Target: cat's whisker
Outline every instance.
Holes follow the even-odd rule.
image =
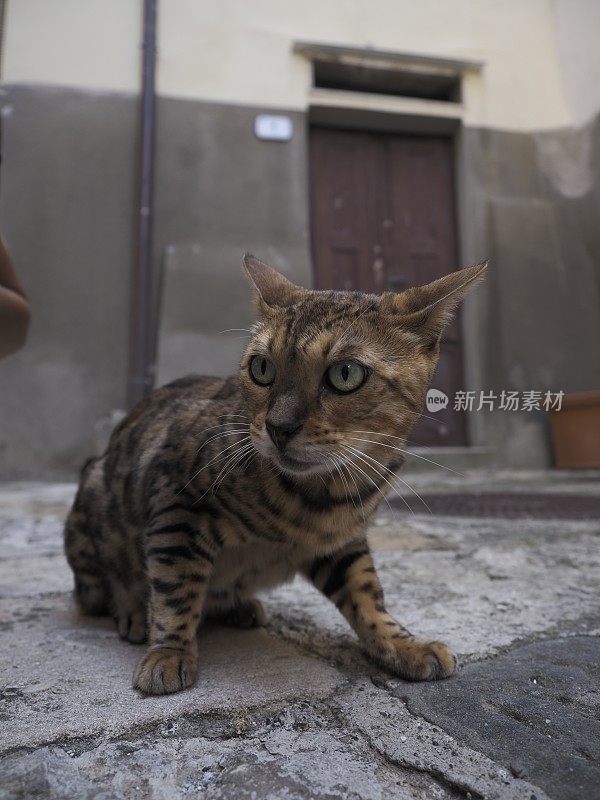
[[[246,430],[240,430],[242,431],[228,432],[224,432],[216,435],[209,440],[211,442],[224,438],[228,438],[231,436],[247,435],[248,431]],[[198,452],[199,453],[204,445],[203,445]],[[209,442],[204,443],[208,444]]]
[[[228,446],[228,447],[221,451],[220,455],[226,451],[236,447],[228,454],[218,460],[224,460],[226,461],[234,456],[238,452],[237,448],[248,447],[252,446],[251,442],[250,437],[245,437],[245,438],[234,443]],[[209,464],[212,462],[208,462]]]
[[[242,460],[254,450],[252,443],[248,443],[233,452],[215,480],[211,488],[212,492],[215,493],[218,489],[227,475],[231,473],[240,462]]]
[[[214,436],[217,436],[221,433],[232,433],[245,432],[249,433],[250,431],[249,425],[246,423],[239,423],[226,423],[214,427],[220,427],[222,431],[215,433],[211,434],[211,438]],[[207,443],[210,439],[207,439],[203,444],[203,445]]]
[[[410,456],[418,458],[433,464],[438,467],[444,469],[464,478],[464,474],[444,465],[413,452],[399,447],[376,441],[364,439],[358,439],[355,437],[350,437],[358,441],[362,441],[393,449]],[[351,432],[383,436],[404,441],[401,437],[381,432],[373,431],[361,431],[360,430]]]
[[[347,466],[357,469],[375,487],[386,501],[391,510],[392,510],[386,497],[381,488],[365,470],[358,464],[357,464],[355,459],[358,457],[362,461],[361,455],[357,450],[357,454],[353,453],[347,445],[342,445],[349,455],[345,455]],[[376,472],[371,465],[364,461],[365,465],[374,472]]]
[[[337,461],[333,455],[324,455],[325,459],[328,464],[332,464],[334,469],[335,469],[340,477],[345,494],[346,501],[348,499],[349,493],[349,488],[345,479],[340,470],[339,465]]]
[[[235,422],[228,422],[220,423],[216,425],[203,428],[201,432],[202,433],[219,428],[223,428],[225,432],[237,432],[235,428],[225,427],[226,426],[237,426],[240,431],[249,430],[249,427],[247,423],[234,421]],[[217,437],[212,436],[205,440],[204,440],[193,456],[196,458],[202,449],[211,441]]]
[[[239,426],[244,426],[248,427],[248,423],[244,421],[230,420],[232,421],[227,421],[216,424],[202,429],[202,433],[203,432],[220,427],[236,425]]]
[[[219,428],[221,428],[223,432],[230,432],[247,431],[250,429],[246,423],[236,422],[234,423],[223,423],[203,429],[202,433]],[[209,442],[212,440],[213,436],[212,434],[209,438],[202,443],[196,454]],[[236,427],[228,427],[230,426],[238,426]]]
[[[203,494],[192,503],[192,506],[201,501],[211,490],[214,492],[214,488],[216,483],[223,472],[239,454],[242,449],[247,452],[246,448],[250,447],[252,445],[236,443],[239,448],[241,448],[225,456],[225,463],[222,467],[221,470],[211,485],[207,488]]]
[[[404,408],[401,413],[413,414],[414,415],[431,421],[437,424],[441,427],[443,427],[445,423],[442,422],[442,421],[431,416],[418,411],[414,411]]]
[[[255,449],[254,452],[249,453],[243,461],[239,464],[238,469],[242,472],[246,472],[246,471],[256,458],[259,455]]]
[[[429,514],[434,515],[430,507],[424,499],[416,490],[416,489],[403,478],[393,471],[386,467],[386,468],[394,477],[398,481],[408,488],[420,501],[425,507],[429,513]],[[366,454],[365,454],[369,459],[377,461]],[[377,462],[383,467],[384,466],[381,462]],[[398,492],[394,489],[395,493],[400,496]]]
[[[379,467],[391,474],[395,477],[395,473],[376,459],[361,451],[354,447],[345,445],[343,447],[348,447],[355,455],[358,458],[380,476],[398,497],[401,498],[407,507],[414,515],[414,511],[406,500],[397,490],[397,489],[386,476],[385,474],[379,471]],[[387,505],[391,508],[389,501]],[[372,464],[378,465],[375,468]]]
[[[345,492],[345,496],[346,500],[351,499],[352,503],[356,508],[356,503],[351,493],[349,485],[345,476],[342,472],[338,459],[333,459],[334,466],[339,475],[343,485]]]
[[[342,467],[346,466],[344,460],[333,456],[334,462],[337,470],[343,483],[346,488],[346,499],[350,498],[351,502],[358,511],[358,507],[344,471]],[[349,472],[350,477],[353,479],[357,494],[361,505],[361,509],[363,518],[363,522],[365,522],[365,517],[364,508],[358,487],[354,479],[353,475]]]
[[[428,510],[429,514],[434,515],[430,507],[419,493],[405,480],[401,476],[396,475],[396,479],[400,481],[404,485],[412,491],[425,507]]]
[[[195,454],[196,459],[202,449],[210,443],[220,438],[236,435],[240,435],[247,434],[249,428],[245,428],[238,430],[226,430],[220,433],[214,435],[204,442],[198,449]]]
[[[371,461],[377,464],[392,475],[393,475],[395,479],[399,481],[413,492],[426,508],[431,515],[432,513],[431,508],[421,496],[409,483],[399,476],[392,470],[381,462],[366,453],[362,454]],[[395,493],[404,500],[405,504],[408,506],[407,501],[397,491],[395,487],[394,488]],[[365,442],[369,440],[361,440]]]
[[[397,496],[401,498],[409,510],[414,514],[414,513],[405,499],[402,495],[400,495],[396,488],[390,481],[385,474],[380,472],[378,468],[379,467],[395,477],[396,477],[394,472],[384,465],[356,448],[350,447],[350,451],[374,472],[381,477]],[[394,512],[388,500],[387,504],[393,516]],[[368,461],[376,463],[377,467],[375,467]]]
[[[225,454],[227,450],[229,450],[232,448],[241,446],[246,443],[242,440],[234,443],[230,445],[222,450],[202,467],[194,476],[191,480],[195,480],[200,474],[203,471],[208,467],[214,464],[218,463],[222,461],[227,461],[232,454],[230,453]]]
[[[232,332],[248,332],[246,333],[252,334],[252,330],[251,329],[239,328],[233,328],[229,329],[226,329],[218,332],[219,336],[221,334]]]
[[[249,458],[240,465],[240,469],[245,472],[252,462],[256,459],[258,455],[259,455],[255,448],[254,452],[249,454]]]
[[[387,504],[393,516],[393,510],[385,494],[373,479],[362,467],[352,460],[345,463],[355,469],[367,479],[375,488],[381,495],[383,499]],[[347,447],[344,444],[343,447]]]
[[[197,471],[181,489],[177,492],[175,496],[177,496],[183,492],[205,469],[222,456],[223,453],[232,448],[238,446],[242,443],[238,441],[228,446],[222,450],[217,454]],[[229,456],[225,456],[226,459]],[[250,439],[249,435],[247,438]]]
[[[351,470],[348,462],[344,459],[340,459],[340,465],[342,469],[346,469],[355,486],[357,495],[360,501],[363,519],[363,522],[366,523],[366,519],[364,507],[362,500],[362,497],[360,493],[360,489],[357,483],[354,475]]]

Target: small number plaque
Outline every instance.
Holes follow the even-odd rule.
[[[287,141],[291,140],[293,132],[293,125],[292,121],[289,117],[282,115],[261,114],[256,117],[254,123],[254,130],[255,134],[259,139],[275,141]]]

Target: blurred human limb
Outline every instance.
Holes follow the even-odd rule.
[[[16,275],[1,237],[0,238],[0,358],[10,354],[22,347],[26,340],[30,317],[30,307],[25,292]]]

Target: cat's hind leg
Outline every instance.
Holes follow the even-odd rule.
[[[238,598],[233,606],[225,609],[208,607],[205,615],[207,620],[234,627],[245,629],[265,626],[267,621],[267,616],[262,603],[256,598],[251,597],[247,598]]]
[[[93,497],[83,484],[78,492],[65,524],[64,535],[65,555],[74,574],[74,592],[77,603],[84,614],[91,615],[103,615],[109,613],[109,597],[105,578],[96,545],[92,505]]]
[[[107,505],[102,536],[102,550],[109,596],[109,610],[114,620],[120,638],[135,644],[144,643],[147,638],[147,625],[148,581],[145,572],[143,549],[137,527],[126,519],[126,514],[121,504],[113,498]]]
[[[111,612],[120,638],[134,644],[140,644],[147,641],[147,599],[146,582],[143,574],[129,574],[128,580],[124,580],[123,569],[123,562],[120,562],[118,574],[112,574],[109,579]]]

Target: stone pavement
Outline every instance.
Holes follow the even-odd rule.
[[[446,682],[410,685],[381,671],[363,657],[351,631],[336,610],[300,579],[265,596],[270,621],[267,630],[241,631],[212,627],[201,632],[201,671],[196,688],[174,696],[142,699],[130,687],[131,673],[142,649],[119,641],[110,621],[80,618],[70,596],[71,576],[62,554],[61,527],[74,487],[70,484],[27,484],[0,485],[0,798],[54,798],[84,800],[197,798],[255,800],[440,798],[600,798],[600,520],[437,516],[405,511],[400,500],[382,508],[370,535],[390,610],[417,634],[445,639],[460,656],[461,672]],[[546,495],[561,503],[564,495],[600,497],[598,473],[478,473],[461,478],[444,473],[410,475],[408,480],[420,495],[467,492]]]

